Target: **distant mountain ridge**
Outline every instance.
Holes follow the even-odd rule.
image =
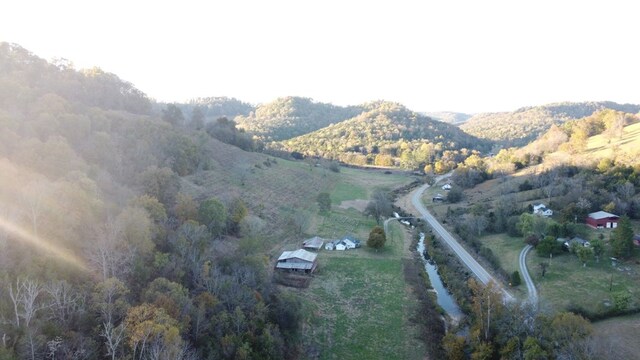
[[[191,112],[193,108],[197,107],[201,109],[203,114],[208,121],[214,121],[221,117],[225,117],[232,119],[238,116],[248,116],[255,108],[250,104],[234,98],[224,97],[202,97],[193,99],[183,106],[189,108]]]
[[[456,125],[459,125],[464,123],[474,115],[464,113],[445,111],[441,111],[439,112],[422,112],[424,115],[436,120]]]
[[[640,111],[640,105],[630,104],[619,104],[614,102],[605,101],[601,102],[583,102],[575,103],[567,102],[520,108],[512,112],[483,113],[474,115],[459,128],[470,134],[481,138],[493,140],[505,146],[522,146],[535,139],[542,133],[549,129],[554,124],[559,125],[567,121],[587,117],[600,110],[609,109],[631,113],[636,113]]]

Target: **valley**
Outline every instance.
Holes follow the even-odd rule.
[[[160,103],[117,76],[97,68],[77,70],[67,63],[45,61],[16,44],[0,43],[0,284],[0,359],[73,358],[72,354],[86,354],[85,359],[112,358],[150,359],[161,353],[173,359],[408,359],[613,357],[634,352],[634,345],[615,343],[615,337],[635,326],[640,308],[640,258],[637,235],[640,231],[640,106],[608,102],[558,103],[522,108],[512,112],[469,115],[455,112],[419,113],[399,103],[381,100],[343,107],[294,95],[255,105],[230,97],[197,98],[181,103]],[[439,308],[422,260],[416,250],[420,232],[441,277],[465,316],[453,321]],[[303,268],[280,266],[282,252],[299,250],[304,240],[316,236],[328,241],[348,239],[355,248],[319,251],[303,257],[314,266]],[[395,220],[394,212],[406,217],[406,224]],[[285,282],[288,277],[305,281]]]

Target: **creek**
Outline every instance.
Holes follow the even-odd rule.
[[[424,233],[420,233],[420,239],[416,249],[420,255],[423,262],[430,281],[431,285],[436,293],[437,301],[438,304],[446,313],[450,317],[456,322],[458,322],[462,319],[463,314],[456,302],[453,298],[451,294],[446,288],[439,275],[437,269],[437,265],[432,260],[427,258],[426,254],[426,248],[424,243],[425,235]]]

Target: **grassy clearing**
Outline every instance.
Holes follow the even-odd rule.
[[[316,227],[309,230],[314,234],[327,239],[338,239],[348,235],[354,236],[362,241],[365,241],[372,227],[376,225],[375,219],[363,217],[362,214],[353,208],[346,209],[334,208],[330,214],[318,217]]]
[[[635,300],[640,296],[640,266],[634,262],[630,261],[617,268],[613,268],[608,258],[604,257],[598,262],[592,260],[584,268],[575,255],[567,253],[553,257],[544,278],[541,275],[540,262],[549,262],[548,258],[538,257],[534,249],[527,257],[527,266],[539,292],[542,307],[561,311],[570,308],[581,308],[593,313],[606,311],[605,302],[613,303],[611,294],[620,291],[628,291]],[[513,238],[503,233],[483,236],[480,240],[496,254],[499,255],[503,268],[509,273],[519,269],[518,256],[524,245],[521,238]],[[526,288],[522,284],[516,294],[526,296]],[[589,238],[598,237],[594,232]],[[612,286],[611,293],[609,289],[610,282]]]
[[[309,291],[310,298],[317,306],[315,321],[317,345],[321,348],[322,359],[407,359],[407,352],[404,346],[407,333],[403,330],[406,319],[404,305],[406,298],[402,276],[402,263],[397,259],[372,259],[341,257],[329,257],[322,262],[324,269],[316,276]]]
[[[587,267],[583,267],[576,256],[566,253],[552,259],[544,278],[541,275],[539,264],[541,259],[533,254],[528,257],[527,262],[532,277],[538,288],[543,306],[548,306],[559,311],[572,307],[579,307],[593,313],[601,312],[607,309],[605,302],[613,303],[612,294],[619,291],[628,292],[632,295],[632,306],[637,306],[637,300],[640,295],[640,266],[634,263],[629,262],[615,268],[611,264],[607,257],[598,262],[592,261],[588,263]]]
[[[309,288],[300,291],[309,315],[304,333],[304,341],[306,349],[315,349],[321,359],[422,359],[425,353],[425,346],[416,339],[417,330],[408,318],[417,307],[416,299],[409,293],[404,280],[403,268],[404,230],[398,222],[391,222],[385,247],[377,252],[366,247],[345,251],[321,251],[319,255],[320,266]],[[376,221],[362,217],[359,212],[351,209],[334,211],[325,223],[318,227],[318,235],[327,237],[331,234],[340,232],[355,233],[364,243]],[[327,223],[336,218],[346,219],[332,224]]]
[[[510,274],[514,271],[520,271],[519,266],[519,255],[521,251],[525,246],[522,238],[518,237],[517,238],[511,237],[505,234],[491,234],[479,238],[483,245],[491,249],[494,254],[499,254],[500,262],[503,269]]]
[[[594,158],[614,158],[617,154],[622,153],[637,154],[637,152],[640,147],[640,123],[625,126],[622,137],[618,138],[611,138],[604,134],[594,136],[589,138],[586,151],[585,152],[587,156]]]
[[[349,168],[341,168],[340,181],[332,191],[331,195],[333,200],[337,203],[346,200],[365,199],[369,199],[375,188],[394,188],[411,182],[412,178],[405,174],[400,173],[386,174],[380,170],[364,170]]]
[[[519,266],[519,257],[520,253],[525,246],[522,238],[516,237],[518,238],[511,237],[506,234],[491,234],[479,238],[483,245],[489,248],[499,258],[501,266],[508,274],[512,274],[516,270],[521,274],[522,284],[518,287],[511,288],[510,290],[515,296],[523,298],[523,299],[528,296],[526,285],[522,277],[522,273]],[[531,252],[528,257],[536,257],[535,252]]]
[[[309,319],[309,333],[306,338],[313,344],[311,348],[318,348],[322,359],[419,359],[424,357],[424,345],[415,340],[415,329],[408,318],[417,305],[414,299],[408,294],[404,280],[402,259],[404,234],[400,224],[390,225],[387,243],[384,249],[377,252],[367,248],[345,251],[323,251],[320,255],[320,267],[310,287],[305,293],[307,304],[313,314]]]
[[[345,182],[341,182],[336,184],[331,194],[332,203],[338,205],[343,201],[348,200],[367,199],[367,189],[359,185]]]
[[[425,345],[416,340],[417,330],[408,318],[417,307],[417,302],[407,289],[404,278],[403,261],[404,232],[401,225],[395,223],[390,226],[386,246],[378,252],[366,247],[345,251],[331,251],[321,250],[318,257],[319,267],[308,289],[285,288],[285,291],[297,292],[303,302],[307,317],[302,335],[305,352],[304,357],[327,359],[422,359],[425,353]],[[293,188],[283,188],[283,193],[300,198],[299,208],[308,210],[311,217],[310,225],[306,232],[308,236],[317,235],[327,239],[337,239],[349,235],[354,236],[366,244],[369,233],[376,222],[354,208],[344,209],[337,206],[344,200],[368,199],[376,187],[395,188],[411,182],[412,177],[396,174],[388,175],[381,171],[361,170],[343,168],[340,173],[325,172],[288,163],[281,168],[305,177],[306,181],[320,179],[323,184],[314,183],[313,196],[305,197]],[[333,205],[329,214],[320,215],[315,208],[315,197],[320,190],[329,192]],[[280,239],[282,246],[288,248],[299,247],[299,239]],[[264,180],[276,188],[286,187],[276,176]],[[308,190],[308,184],[298,184]]]
[[[640,342],[637,341],[638,331],[640,328],[640,315],[634,315],[632,316],[618,317],[618,318],[601,321],[593,324],[596,341],[597,341],[605,346],[602,347],[604,351],[599,355],[604,359],[631,359],[636,358],[640,352]]]

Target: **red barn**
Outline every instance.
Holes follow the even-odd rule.
[[[603,211],[597,211],[599,212],[590,213],[586,220],[586,224],[596,229],[609,228],[616,228],[619,218],[619,216]]]

